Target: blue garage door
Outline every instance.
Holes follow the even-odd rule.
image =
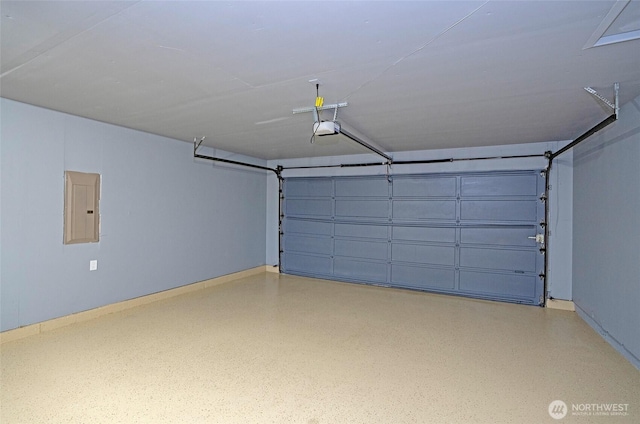
[[[282,252],[281,269],[284,273],[336,280],[406,288],[537,305],[542,303],[544,257],[534,237],[543,231],[544,205],[539,198],[544,191],[544,180],[539,171],[483,173],[354,177],[288,178],[284,182]]]

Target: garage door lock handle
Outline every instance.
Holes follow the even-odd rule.
[[[544,244],[544,234],[537,234],[534,236],[529,236],[528,239],[531,239],[536,241],[537,243]]]

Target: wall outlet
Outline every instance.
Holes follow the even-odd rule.
[[[98,266],[98,261],[96,260],[90,260],[89,269],[90,271],[94,271],[97,270]]]

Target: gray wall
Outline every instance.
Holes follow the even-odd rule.
[[[101,123],[7,100],[1,99],[1,151],[0,330],[6,330],[262,265],[265,261],[266,173],[231,167],[193,159],[191,144]],[[70,245],[62,245],[64,170],[101,173],[102,178],[100,243]],[[89,262],[98,259],[98,270],[89,272]]]
[[[640,369],[640,96],[633,101],[621,108],[619,120],[578,146],[574,151],[573,286],[573,298],[579,314]]]

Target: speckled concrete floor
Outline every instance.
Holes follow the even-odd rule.
[[[640,373],[572,312],[293,277],[266,273],[7,343],[1,347],[1,424],[24,423],[519,423],[572,422],[640,423]],[[557,422],[547,413],[550,401],[562,400],[568,405],[602,403],[628,404],[626,416],[568,416]]]

